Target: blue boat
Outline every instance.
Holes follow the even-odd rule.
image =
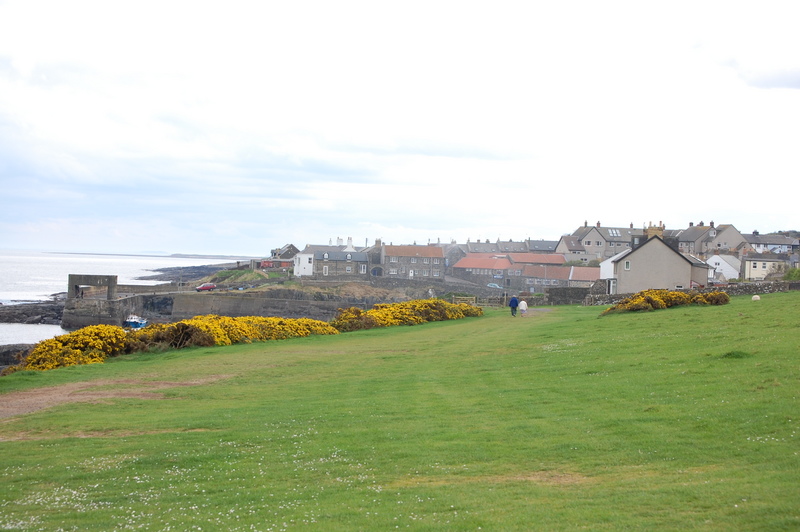
[[[140,329],[144,327],[148,324],[147,320],[136,315],[132,314],[123,322],[123,327],[127,328],[136,329]]]

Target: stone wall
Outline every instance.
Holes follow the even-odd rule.
[[[94,299],[68,299],[65,303],[61,322],[61,326],[66,329],[76,329],[91,325],[103,324],[121,326],[126,318],[131,314],[142,314],[143,308],[143,296],[133,296],[128,298],[112,300]]]
[[[726,293],[731,296],[746,295],[759,295],[772,293],[785,292],[792,290],[800,290],[800,283],[792,283],[785,281],[777,281],[773,282],[735,283],[724,286],[714,287],[709,287],[701,289],[691,289],[675,290],[687,293],[705,293],[715,291],[721,291]],[[633,294],[588,294],[582,303],[585,305],[612,305]]]
[[[549,287],[546,292],[547,296],[546,304],[555,305],[568,305],[583,304],[585,299],[589,293],[590,288],[586,287]]]
[[[209,294],[173,294],[171,321],[178,321],[200,315],[211,314],[234,317],[249,316],[265,316],[289,318],[307,318],[325,321],[329,321],[335,317],[339,308],[357,306],[344,301],[321,301],[294,299],[281,299],[258,297],[243,297],[243,295]]]

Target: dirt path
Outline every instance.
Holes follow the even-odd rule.
[[[0,395],[0,418],[7,418],[40,410],[67,403],[82,402],[91,402],[98,403],[118,398],[164,399],[164,395],[157,391],[171,388],[202,385],[226,378],[226,376],[212,376],[204,379],[182,382],[149,381],[129,380],[102,380],[87,382],[66,384],[58,386],[34,389]]]

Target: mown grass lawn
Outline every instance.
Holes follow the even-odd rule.
[[[506,311],[491,310],[482,318],[258,344],[124,356],[99,365],[36,373],[22,372],[0,379],[0,393],[81,381],[135,386],[154,381],[205,383],[157,390],[164,398],[126,398],[94,403],[71,403],[0,421],[0,528],[27,530],[378,530],[404,528],[423,530],[620,530],[777,530],[800,529],[800,293],[765,295],[759,303],[741,297],[722,307],[688,307],[598,318],[601,308],[558,307],[512,319]]]

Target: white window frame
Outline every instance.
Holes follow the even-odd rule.
[[[629,260],[625,260],[627,261],[624,261],[624,270],[628,271],[631,270],[631,264]]]

